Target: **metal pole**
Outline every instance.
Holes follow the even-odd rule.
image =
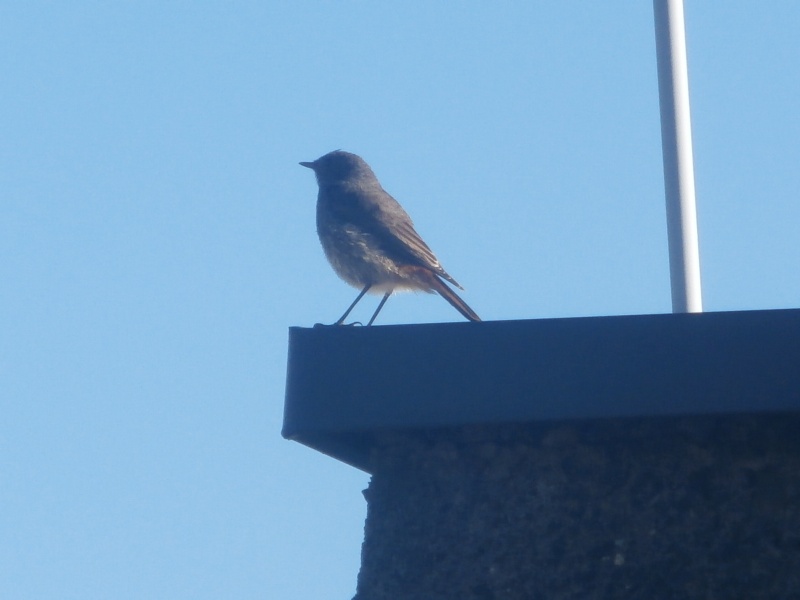
[[[654,10],[662,137],[662,146],[666,199],[672,302],[673,312],[702,312],[702,303],[693,160],[684,19],[683,0],[654,0]]]

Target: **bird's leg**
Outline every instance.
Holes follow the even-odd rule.
[[[375,312],[369,321],[367,326],[371,326],[374,321],[391,294],[393,290],[390,290],[384,295],[377,308]]]
[[[356,305],[372,286],[372,284],[367,284],[362,290],[357,297],[352,303],[341,317],[337,321],[334,325],[341,325],[345,319]]]

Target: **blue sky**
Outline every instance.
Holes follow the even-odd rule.
[[[463,298],[486,320],[670,312],[670,302],[652,3],[602,3],[374,3],[4,2],[0,4],[0,328],[0,598],[349,598],[355,592],[368,476],[280,437],[288,327],[335,321],[356,295],[327,266],[314,231],[314,175],[296,164],[340,147],[361,154],[410,215],[447,270],[467,288]],[[689,3],[686,10],[704,306],[709,311],[797,307],[800,302],[800,37],[800,4],[786,0],[760,5],[751,2]],[[459,314],[437,296],[409,294],[389,300],[377,324],[461,320]],[[353,316],[368,319],[377,301],[372,297]]]

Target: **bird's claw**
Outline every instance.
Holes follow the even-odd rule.
[[[356,321],[350,323],[346,323],[338,322],[331,324],[317,323],[313,325],[313,328],[333,327],[340,326],[348,326],[346,327],[355,326],[364,326],[362,322]]]

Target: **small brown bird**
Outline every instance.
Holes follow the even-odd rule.
[[[438,293],[470,321],[481,321],[478,316],[443,280],[463,289],[441,266],[437,258],[415,230],[410,217],[395,199],[384,190],[368,164],[355,154],[338,150],[329,153],[312,162],[300,162],[302,166],[313,169],[319,188],[317,204],[317,231],[326,256],[337,274],[345,281],[361,291],[336,324],[340,325],[355,306],[367,292],[385,294],[367,325],[371,325],[389,297],[394,291],[413,290]]]

